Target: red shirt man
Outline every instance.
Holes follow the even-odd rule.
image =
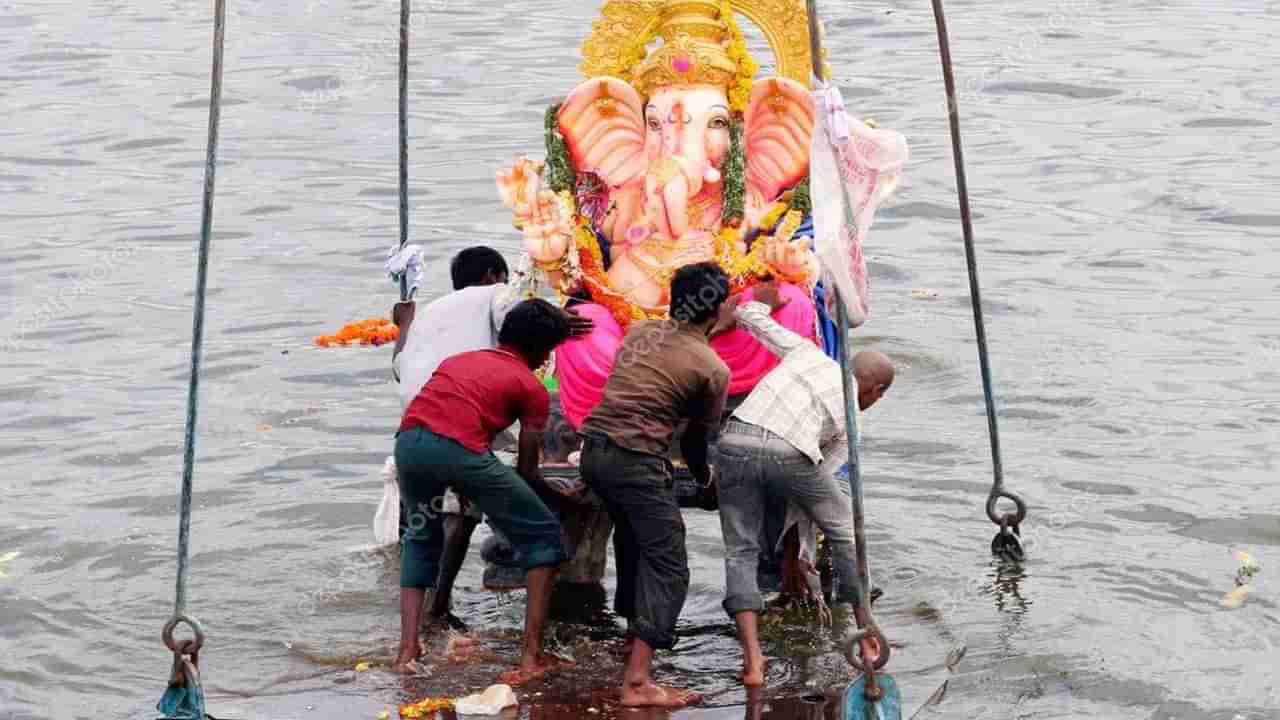
[[[543,431],[548,420],[550,399],[548,392],[515,349],[500,345],[497,349],[466,352],[451,357],[442,362],[423,389],[407,408],[399,428],[401,432],[421,427],[453,440],[475,453],[486,453],[497,435],[518,420],[523,431]]]
[[[411,673],[419,652],[418,633],[426,587],[436,587],[444,533],[440,504],[444,492],[449,488],[470,499],[515,549],[527,573],[526,638],[519,668],[509,675],[513,684],[549,670],[556,662],[543,652],[543,632],[556,567],[568,558],[562,544],[559,522],[529,484],[539,482],[538,459],[549,411],[549,394],[533,373],[570,334],[569,315],[543,300],[526,300],[509,311],[498,336],[499,348],[468,352],[445,359],[406,410],[396,437],[395,458],[400,477],[401,502],[408,512],[408,527],[402,539],[400,579],[402,623],[401,645],[394,668]],[[495,436],[517,420],[521,422],[516,470],[499,461],[489,449]]]

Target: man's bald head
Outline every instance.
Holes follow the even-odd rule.
[[[873,351],[862,351],[855,356],[853,373],[858,385],[859,409],[866,410],[875,404],[889,389],[895,379],[895,369],[889,357],[882,353]]]

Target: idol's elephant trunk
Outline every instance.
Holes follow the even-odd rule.
[[[661,158],[653,164],[646,180],[647,210],[660,234],[671,239],[679,239],[690,229],[689,201],[701,192],[705,183],[718,181],[719,172],[710,165],[705,157],[694,157],[669,155]]]

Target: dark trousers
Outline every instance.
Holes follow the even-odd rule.
[[[615,564],[617,575],[616,612],[629,621],[629,633],[643,640],[656,649],[669,649],[675,646],[677,621],[686,599],[690,580],[683,517],[673,492],[672,467],[668,459],[621,448],[607,438],[589,435],[585,437],[581,459],[582,478],[603,501],[614,525]]]

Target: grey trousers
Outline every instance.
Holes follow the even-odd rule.
[[[722,433],[716,449],[717,480],[720,500],[720,518],[726,549],[726,597],[723,607],[730,616],[743,611],[763,611],[764,605],[757,579],[761,535],[765,524],[766,496],[779,493],[798,505],[822,531],[832,552],[833,563],[840,580],[836,597],[839,602],[858,603],[860,595],[856,565],[852,514],[848,498],[833,477],[820,475],[817,464],[785,440],[757,426],[730,418]]]

